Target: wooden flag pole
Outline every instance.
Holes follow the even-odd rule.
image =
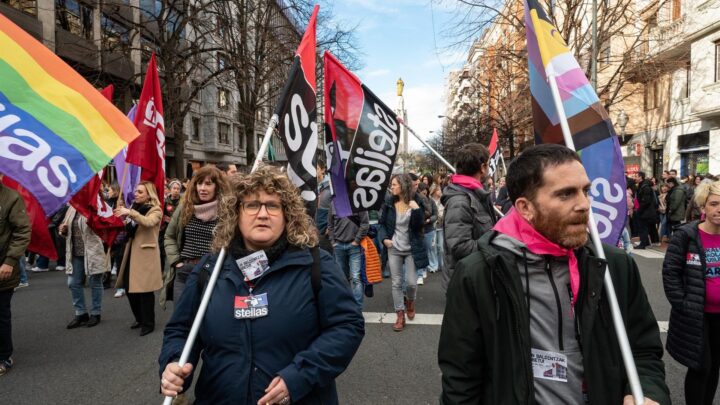
[[[635,400],[635,404],[640,405],[644,404],[644,397],[629,341],[618,303],[616,294],[611,276],[607,264],[604,276],[604,283],[607,294],[614,326],[620,347],[623,360],[629,381],[630,387]],[[548,72],[548,79],[564,138],[567,147],[575,151],[575,147],[569,127],[557,84],[554,72]],[[589,216],[589,227],[592,240],[599,257],[604,260],[606,259],[593,214],[592,209],[590,209]]]

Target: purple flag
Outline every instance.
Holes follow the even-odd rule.
[[[126,206],[129,207],[134,200],[134,189],[140,181],[141,168],[135,165],[126,163],[127,147],[124,147],[114,158],[113,160],[115,164],[116,176],[119,183],[123,181],[123,174],[127,164],[127,172],[125,175],[123,184],[119,184]],[[128,113],[127,115],[130,120],[134,122],[136,108],[135,104]]]

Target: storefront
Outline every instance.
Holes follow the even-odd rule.
[[[697,174],[707,174],[709,170],[709,130],[696,133],[683,135],[678,136],[678,149],[681,159],[680,176],[685,176]]]

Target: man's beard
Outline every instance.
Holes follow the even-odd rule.
[[[587,241],[588,237],[586,227],[574,227],[577,229],[568,229],[568,225],[582,224],[587,225],[589,218],[589,213],[578,214],[567,218],[558,218],[551,215],[546,215],[542,209],[538,209],[537,214],[531,222],[534,228],[549,240],[565,248],[574,249],[584,245]]]

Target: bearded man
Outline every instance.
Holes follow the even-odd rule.
[[[662,359],[663,351],[658,327],[641,282],[637,266],[621,249],[603,245],[607,261],[600,259],[588,241],[587,226],[590,210],[588,194],[591,184],[577,154],[564,146],[546,144],[527,149],[510,164],[506,181],[513,209],[479,240],[478,251],[460,261],[449,285],[438,353],[443,389],[440,404],[634,404],[612,321],[603,279],[607,267],[612,276],[634,359],[647,404],[670,404]]]

